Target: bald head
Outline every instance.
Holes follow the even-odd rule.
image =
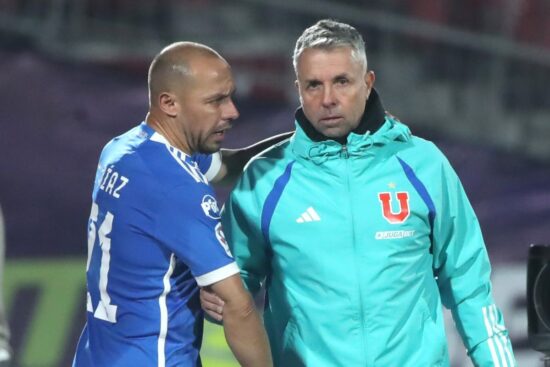
[[[194,67],[204,61],[211,59],[220,60],[227,63],[215,50],[205,45],[192,42],[178,42],[170,45],[163,49],[153,60],[150,66],[148,75],[149,97],[149,102],[150,106],[156,105],[159,95],[165,92],[172,92],[177,88],[184,88],[188,85],[192,85],[194,73]]]

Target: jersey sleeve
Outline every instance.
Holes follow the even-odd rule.
[[[200,171],[204,174],[208,181],[212,181],[213,178],[217,175],[220,170],[222,163],[221,152],[217,152],[209,155],[203,154],[197,154],[193,155],[193,159],[194,159],[198,166]]]
[[[268,256],[268,246],[261,232],[260,217],[261,219],[261,208],[259,204],[262,201],[257,198],[259,194],[258,190],[252,190],[253,186],[250,182],[253,182],[251,171],[245,171],[243,175],[236,185],[224,207],[222,215],[222,221],[230,248],[241,271],[241,276],[247,289],[254,295],[261,289],[263,283],[270,272],[270,262]]]
[[[189,267],[199,286],[205,286],[215,283],[239,272],[238,267],[234,261],[226,242],[220,221],[220,212],[214,194],[209,186],[201,183],[181,184],[167,193],[159,207],[158,219],[155,226],[157,238],[174,253],[182,261]]]
[[[494,303],[491,292],[490,274],[491,270],[488,256],[477,218],[456,173],[445,159],[442,166],[440,183],[441,199],[437,203],[437,211],[434,223],[433,241],[434,247],[434,268],[444,305],[451,310],[456,325],[471,358],[475,366],[516,366],[511,344],[503,319],[502,313]]]

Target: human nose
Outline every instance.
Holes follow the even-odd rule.
[[[323,106],[328,107],[333,106],[336,102],[333,89],[333,88],[329,86],[324,88],[323,93],[323,97],[322,102]]]
[[[230,99],[228,102],[224,112],[224,119],[230,120],[234,120],[238,118],[239,117],[239,113],[237,109],[235,104],[234,104],[233,100]]]

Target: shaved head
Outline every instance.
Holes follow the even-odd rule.
[[[146,118],[147,124],[167,139],[171,145],[188,154],[192,154],[196,152],[211,153],[219,150],[226,131],[231,127],[231,122],[239,116],[232,99],[235,88],[231,67],[223,57],[211,48],[202,44],[190,42],[178,42],[165,47],[153,60],[148,73],[149,96],[149,111]]]
[[[205,45],[192,42],[178,42],[170,45],[163,49],[153,60],[150,66],[148,75],[149,97],[149,102],[150,106],[156,105],[159,95],[165,92],[174,92],[176,88],[183,88],[193,83],[194,65],[206,59],[218,59],[226,62],[215,50]]]

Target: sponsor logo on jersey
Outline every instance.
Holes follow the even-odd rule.
[[[377,195],[381,204],[382,212],[383,217],[391,224],[398,224],[402,223],[406,221],[410,214],[409,203],[409,192],[397,192],[396,196],[399,208],[397,211],[393,211],[392,202],[392,193],[388,192],[382,192]]]
[[[202,200],[201,205],[202,208],[206,216],[207,216],[213,219],[220,219],[220,211],[216,200],[213,196],[209,195],[205,195]]]
[[[215,228],[215,233],[218,240],[228,256],[232,258],[233,258],[224,234],[221,223],[218,223]]]
[[[396,231],[379,231],[375,233],[375,239],[378,240],[385,240],[398,239],[410,237],[414,236],[415,230],[398,230]]]

